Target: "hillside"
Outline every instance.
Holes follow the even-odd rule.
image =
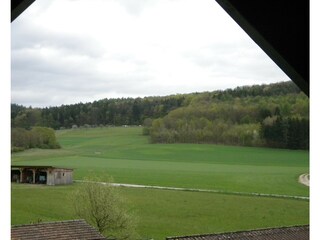
[[[144,134],[150,135],[152,143],[208,143],[249,146],[262,146],[295,149],[308,149],[309,145],[309,102],[307,97],[302,93],[296,90],[290,81],[285,83],[276,84],[265,86],[257,86],[238,88],[221,92],[210,92],[193,95],[188,105],[173,110],[163,117],[152,121],[145,122]]]
[[[219,91],[173,95],[160,97],[105,99],[91,103],[83,103],[46,108],[28,108],[12,103],[11,121],[13,127],[29,129],[34,126],[42,126],[57,129],[84,127],[91,127],[111,125],[115,126],[128,125],[145,125],[144,134],[150,134],[150,141],[154,143],[175,143],[179,142],[192,143],[217,143],[233,145],[258,146],[265,146],[296,149],[309,149],[309,99],[291,82],[283,82],[275,84],[247,86]]]

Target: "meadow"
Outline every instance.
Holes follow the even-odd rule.
[[[12,154],[12,164],[19,165],[49,165],[74,168],[74,179],[80,180],[92,175],[103,177],[107,175],[112,176],[115,182],[137,184],[219,190],[233,192],[277,194],[295,196],[309,196],[309,189],[297,182],[298,175],[309,172],[309,153],[305,151],[230,146],[203,144],[149,144],[147,137],[142,135],[142,127],[117,127],[115,128],[105,128],[62,130],[55,132],[62,148],[57,150],[47,150],[33,149],[26,151]],[[120,190],[128,201],[128,205],[139,219],[138,230],[142,238],[162,239],[166,236],[232,231],[257,228],[303,224],[309,224],[309,202],[300,200],[245,196],[226,194],[169,191],[165,190],[120,188]],[[53,187],[22,185],[12,184],[12,224],[24,224],[39,219],[51,221],[74,218],[70,201],[67,196],[78,185]]]

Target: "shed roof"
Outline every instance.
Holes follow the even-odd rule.
[[[70,240],[74,239],[81,240],[105,240],[106,238],[99,233],[96,229],[89,225],[86,221],[81,219],[82,220],[74,220],[55,222],[50,222],[34,224],[11,226],[11,239],[16,240],[44,240],[42,239],[50,240],[54,240],[58,239],[63,240]]]
[[[73,168],[58,167],[50,166],[30,165],[11,165],[11,169],[20,168],[25,168],[40,169],[60,169],[73,170]]]
[[[262,229],[247,231],[232,232],[226,233],[215,234],[195,235],[191,236],[169,237],[165,238],[168,240],[228,240],[285,240],[309,240],[309,225],[302,226],[284,227],[278,228],[274,228]]]

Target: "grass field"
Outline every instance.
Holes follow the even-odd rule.
[[[252,197],[209,193],[187,192],[180,192],[163,190],[145,189],[133,189],[125,188],[120,190],[122,194],[125,198],[129,209],[138,219],[138,232],[143,239],[151,238],[156,239],[163,239],[167,236],[172,236],[192,234],[220,232],[282,226],[287,225],[308,224],[308,202],[306,201],[259,197]],[[36,222],[40,219],[43,221],[55,221],[78,218],[74,215],[71,201],[69,199],[69,195],[77,185],[52,187],[48,186],[22,185],[12,184],[12,224],[19,224]]]
[[[305,151],[299,151],[246,147],[237,147],[206,144],[202,145],[184,144],[149,144],[147,137],[141,135],[142,129],[138,127],[105,128],[70,130],[57,131],[58,142],[62,145],[62,149],[56,150],[45,150],[35,149],[13,154],[12,159],[12,164],[35,165],[49,165],[75,168],[74,179],[81,179],[92,175],[99,176],[112,175],[115,182],[124,183],[193,188],[243,192],[252,192],[301,196],[309,196],[309,189],[297,182],[298,176],[303,173],[309,172],[309,153]],[[309,220],[309,205],[308,201],[284,199],[253,197],[207,193],[181,192],[145,189],[127,189],[121,189],[140,220],[138,231],[144,237],[152,237],[156,239],[161,239],[165,236],[229,231],[255,228],[301,224],[307,224]],[[67,196],[69,191],[78,185],[62,187],[48,187],[21,185],[12,185],[12,224],[21,224],[36,221],[37,217],[46,220],[58,220],[74,218]]]

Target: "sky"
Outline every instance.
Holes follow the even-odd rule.
[[[26,106],[39,107],[57,106],[82,102],[90,102],[106,98],[157,96],[195,92],[221,90],[245,85],[264,84],[290,80],[282,71],[251,39],[214,0],[145,0],[141,1],[127,0],[37,0],[11,24],[11,102]]]

